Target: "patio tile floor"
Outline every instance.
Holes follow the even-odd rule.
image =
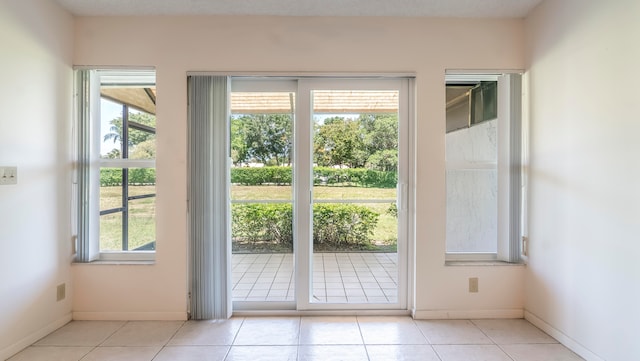
[[[350,252],[348,253],[314,253],[313,258],[313,302],[324,303],[397,303],[397,253],[362,253]],[[293,265],[293,254],[232,254],[233,301],[294,301],[295,297]]]

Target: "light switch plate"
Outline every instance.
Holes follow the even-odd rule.
[[[0,185],[10,185],[17,184],[17,167],[0,167]]]

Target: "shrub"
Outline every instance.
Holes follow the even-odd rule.
[[[370,237],[373,233],[377,224],[379,214],[364,206],[343,204],[315,204],[313,208],[313,235],[314,243],[320,244],[327,243],[339,246],[342,245],[365,245],[370,244]]]
[[[387,207],[386,213],[397,219],[398,217],[398,211],[396,202],[392,202],[388,208]]]
[[[292,226],[293,222],[292,204],[254,204],[232,204],[232,234],[234,238],[240,238],[249,241],[274,241],[281,244],[293,244],[293,233]]]
[[[155,169],[151,168],[131,168],[129,171],[129,185],[154,185],[156,182],[156,176]],[[122,184],[122,169],[118,168],[102,168],[100,171],[100,186],[118,186]]]
[[[122,184],[122,173],[121,169],[111,168],[104,168],[100,170],[100,186],[117,186]]]
[[[391,171],[387,172],[361,168],[344,168],[314,167],[313,172],[314,184],[320,185],[352,186],[386,188],[395,188],[397,181],[397,173]],[[292,180],[292,167],[233,167],[231,170],[231,183],[253,186],[267,184],[291,184]]]
[[[313,243],[340,246],[349,245],[360,246],[370,245],[370,238],[377,224],[379,214],[364,206],[344,204],[315,204],[313,208],[314,215],[313,226]],[[251,204],[232,204],[232,234],[234,238],[249,241],[271,241],[281,244],[291,245],[293,241],[293,213],[291,204],[270,204],[255,203]]]
[[[154,185],[156,182],[156,174],[155,169],[151,168],[133,168],[129,170],[129,184],[138,185]]]

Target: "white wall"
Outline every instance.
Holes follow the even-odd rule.
[[[70,320],[72,309],[70,203],[70,135],[73,39],[73,18],[56,5],[44,0],[2,0],[0,7],[0,166],[18,166],[18,185],[0,185],[0,359],[4,359]],[[56,303],[56,285],[66,282],[68,298]]]
[[[531,103],[530,236],[530,262],[526,274],[526,307],[528,318],[550,331],[589,360],[640,360],[640,313],[637,308],[640,303],[640,168],[640,126],[638,93],[640,56],[640,2],[633,0],[604,1],[596,0],[547,0],[530,15],[526,22]]]
[[[448,267],[444,265],[445,241],[445,69],[522,69],[524,65],[523,20],[478,20],[395,18],[321,18],[243,17],[152,17],[142,18],[91,17],[76,19],[76,50],[74,62],[79,65],[156,66],[158,95],[157,212],[157,263],[151,266],[74,265],[73,273],[76,286],[74,296],[74,316],[89,318],[164,316],[168,318],[184,315],[187,291],[186,170],[186,71],[352,72],[412,72],[417,74],[417,154],[416,258],[416,308],[418,317],[439,317],[503,315],[522,315],[524,306],[523,267]],[[469,295],[467,277],[480,277],[480,293]]]

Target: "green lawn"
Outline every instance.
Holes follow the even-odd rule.
[[[314,199],[386,199],[395,200],[396,196],[396,188],[374,188],[352,187],[317,186],[313,188]],[[249,186],[233,185],[231,191],[231,196],[232,200],[292,200],[292,186]]]
[[[397,235],[397,219],[387,211],[395,199],[396,195],[396,189],[320,186],[314,188],[314,199],[388,199],[389,203],[377,203],[363,204],[380,214],[377,227],[372,238],[375,245],[383,249],[395,250]],[[155,198],[138,199],[129,202],[129,249],[137,248],[155,240]],[[233,185],[231,191],[232,200],[292,200],[292,188],[288,186],[243,186]],[[122,250],[122,213],[100,216],[100,250]],[[121,187],[101,187],[101,210],[119,207],[121,206]],[[130,195],[137,195],[155,193],[155,186],[130,186]]]
[[[144,199],[133,200],[129,202],[129,230],[128,234],[129,244],[129,251],[149,243],[155,241],[155,198],[142,198]],[[106,215],[100,217],[100,250],[122,250],[122,213],[115,213]],[[114,208],[121,207],[122,203],[121,197],[122,197],[121,187],[116,186],[114,187],[101,187],[101,200],[100,209],[103,210]],[[130,186],[129,191],[131,196],[155,193],[155,186]]]

